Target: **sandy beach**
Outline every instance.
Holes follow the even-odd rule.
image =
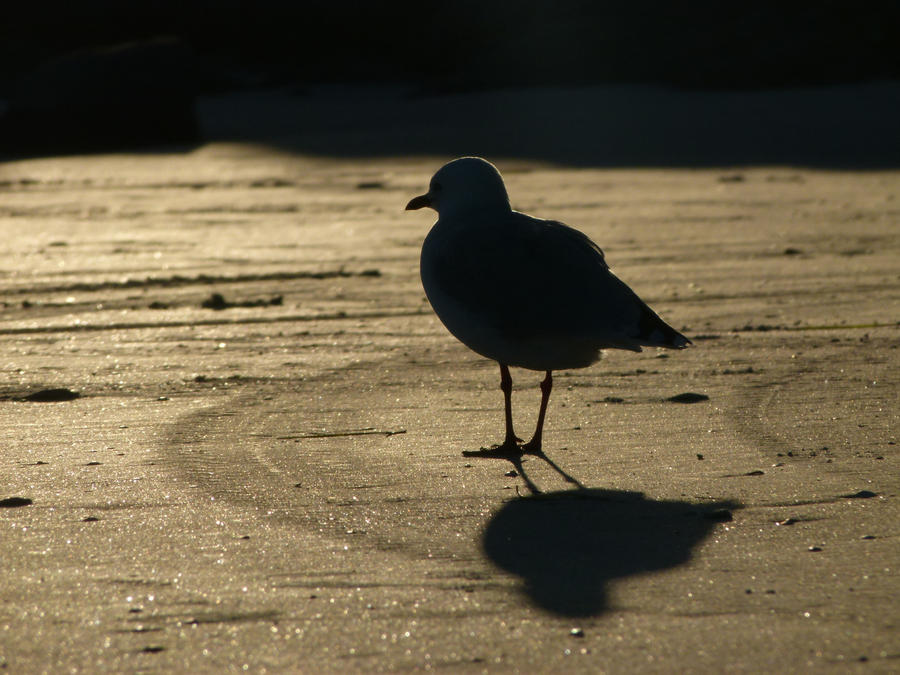
[[[543,151],[555,137],[538,141],[535,153],[507,153],[481,128],[455,146],[449,134],[428,153],[424,126],[405,151],[386,155],[376,135],[355,154],[348,139],[374,132],[344,126],[347,103],[294,101],[344,144],[329,157],[327,134],[292,124],[290,114],[238,137],[175,151],[22,159],[0,164],[0,398],[0,542],[0,670],[7,672],[332,672],[442,670],[446,672],[895,672],[900,666],[898,393],[900,386],[900,169],[837,166],[827,153],[807,164],[756,159],[719,165],[712,150],[681,167],[643,159],[622,165],[592,163],[585,146],[570,141],[573,162]],[[695,345],[684,351],[611,352],[592,368],[557,373],[543,441],[548,461],[528,456],[520,464],[463,455],[503,440],[498,368],[455,341],[433,315],[418,279],[418,255],[434,214],[402,211],[440,165],[455,154],[486,154],[503,171],[515,209],[575,225],[601,245],[614,272]],[[206,101],[200,112],[219,140],[278,99],[262,103]],[[541,373],[514,370],[516,426],[529,430],[536,416]]]

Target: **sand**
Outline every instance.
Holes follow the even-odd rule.
[[[2,379],[0,383],[0,499],[20,498],[1,507],[0,667],[9,672],[326,672],[439,669],[452,672],[890,672],[900,667],[898,376],[900,360],[900,171],[774,165],[638,168],[592,167],[536,158],[491,156],[504,173],[515,208],[575,225],[601,244],[614,271],[695,344],[685,352],[612,352],[590,369],[557,373],[543,440],[548,461],[528,456],[520,464],[463,455],[502,440],[502,400],[497,367],[457,344],[432,314],[418,280],[418,251],[433,214],[402,210],[447,157],[441,153],[328,158],[279,145],[220,141],[187,151],[18,160],[0,166],[0,269]],[[514,412],[520,433],[528,433],[536,417],[541,374],[514,369]],[[40,402],[25,397],[48,388],[69,390],[71,400]]]

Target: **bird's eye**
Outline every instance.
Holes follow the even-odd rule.
[[[431,186],[431,191],[434,192],[440,192],[442,188],[441,184],[438,182],[433,182]]]

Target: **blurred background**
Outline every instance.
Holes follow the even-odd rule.
[[[897,167],[900,150],[896,122],[900,109],[900,4],[896,0],[726,3],[706,0],[684,3],[655,0],[627,2],[459,0],[453,3],[254,0],[169,0],[124,2],[84,0],[65,4],[18,3],[7,7],[0,29],[0,154],[32,155],[199,142],[216,138],[254,138],[264,131],[275,141],[317,153],[334,147],[336,154],[382,154],[390,151],[458,154],[457,145],[515,154],[532,136],[537,147],[529,154],[581,163],[602,161],[592,148],[580,153],[576,143],[552,156],[563,138],[541,132],[546,126],[565,125],[584,135],[594,126],[621,126],[622,132],[602,139],[610,163],[798,162]],[[445,123],[385,138],[384,148],[370,138],[358,147],[334,130],[358,124],[372,132],[413,124],[420,111],[385,104],[441,98],[451,109],[458,105],[469,132],[478,115],[512,124],[517,131],[507,139],[496,139],[496,127],[482,135],[446,137]],[[262,90],[309,103],[332,96],[333,106],[300,105],[291,111],[292,122],[308,131],[302,140],[275,121],[263,124],[260,118],[282,106]],[[555,89],[553,96],[531,96],[536,111],[519,116],[529,96],[482,98],[479,111],[467,110],[459,95],[522,91]],[[584,119],[558,118],[554,111],[567,104],[584,110]],[[726,149],[733,129],[754,127],[744,143]],[[679,134],[696,136],[692,143],[651,151]],[[219,106],[196,114],[199,99],[218,99]],[[839,136],[838,148],[821,148],[822,142]],[[228,109],[221,97],[241,93]],[[315,124],[325,125],[316,142]]]

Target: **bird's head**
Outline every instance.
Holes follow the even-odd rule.
[[[509,201],[503,179],[494,165],[483,159],[476,157],[463,157],[447,163],[436,172],[431,180],[428,192],[412,199],[406,206],[406,210],[414,210],[429,206],[443,216],[456,212],[465,212],[471,210],[510,210]]]

